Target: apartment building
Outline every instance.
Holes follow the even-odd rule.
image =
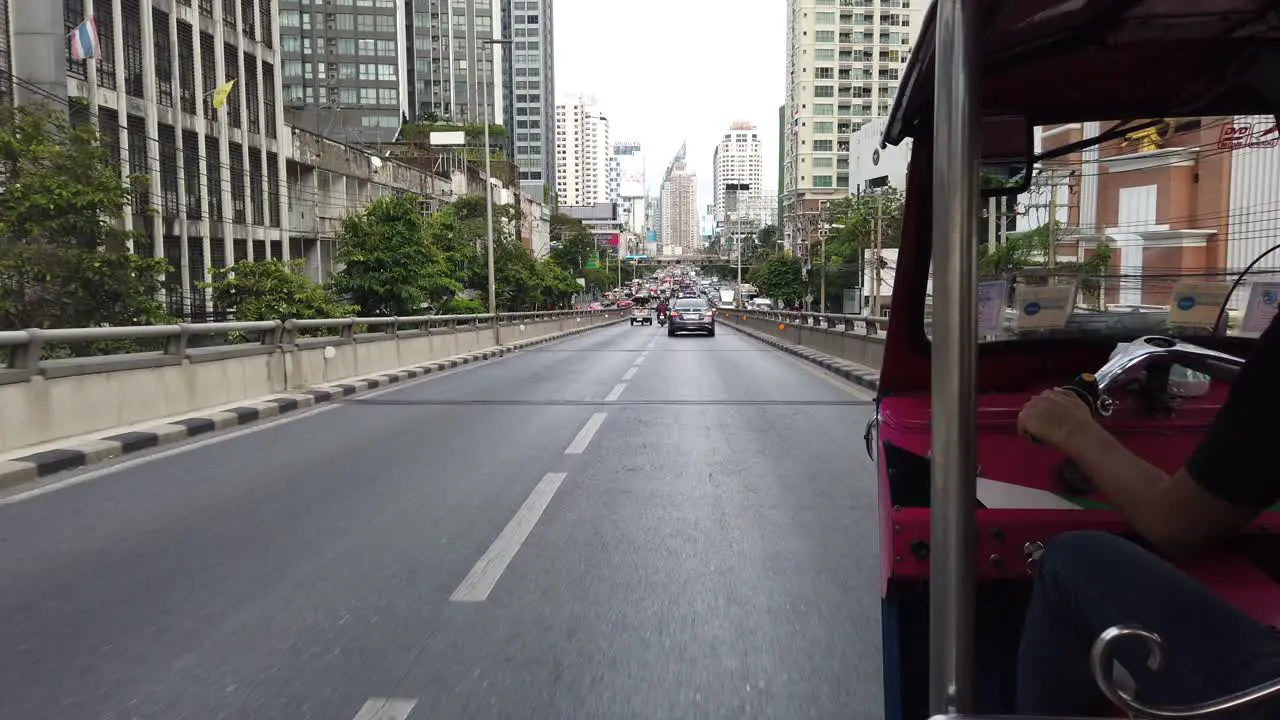
[[[762,224],[768,222],[768,215],[761,212],[755,200],[764,196],[763,177],[763,160],[761,140],[758,128],[754,123],[739,121],[731,124],[717,144],[713,154],[713,192],[712,215],[715,221],[715,232],[719,231],[728,220],[726,210],[730,208],[739,219],[744,219],[748,213],[754,220]],[[729,188],[735,188],[733,208],[728,207]]]
[[[687,166],[685,160],[686,149],[683,144],[664,174],[660,192],[660,214],[661,218],[659,240],[663,255],[697,253],[702,250],[701,213],[697,205],[697,177]]]
[[[406,4],[405,18],[408,23],[406,60],[408,101],[407,110],[412,120],[428,122],[448,121],[462,123],[481,123],[486,113],[492,123],[502,123],[501,70],[505,49],[487,41],[500,37],[501,11],[499,0],[401,0]],[[365,2],[380,0],[355,0]]]
[[[850,194],[849,160],[850,136],[870,120],[887,116],[923,14],[923,0],[787,0],[787,81],[784,120],[782,174],[783,236],[789,247],[803,247],[817,229],[815,220],[826,200]]]
[[[553,0],[502,0],[502,27],[504,37],[512,40],[510,51],[504,53],[502,96],[505,122],[510,143],[511,156],[518,168],[518,180],[523,192],[540,200],[549,200],[554,191],[556,170],[554,57],[553,46]]]
[[[610,196],[610,171],[613,155],[608,118],[596,107],[595,99],[588,95],[576,95],[565,103],[556,105],[556,196],[561,205],[582,206],[613,202]]]
[[[286,123],[345,142],[360,143],[386,142],[396,138],[407,105],[403,50],[405,46],[404,0],[279,0],[280,71]]]

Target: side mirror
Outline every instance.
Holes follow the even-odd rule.
[[[1034,126],[1024,117],[991,117],[983,120],[979,187],[981,198],[1005,197],[1016,196],[1027,191],[1031,183],[1035,151],[1033,132]]]

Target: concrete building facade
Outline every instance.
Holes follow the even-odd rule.
[[[407,41],[406,63],[408,100],[406,104],[407,113],[414,121],[433,122],[481,123],[486,111],[492,123],[502,123],[500,94],[502,57],[505,50],[486,41],[498,37],[501,19],[499,0],[401,0],[406,3]]]
[[[502,94],[504,115],[512,158],[518,167],[518,181],[523,192],[548,203],[555,192],[556,160],[555,127],[556,127],[553,4],[553,0],[502,0],[501,13],[503,36],[512,40],[510,50],[504,53]]]
[[[682,158],[671,166],[664,179],[661,191],[661,243],[664,254],[684,254],[700,252],[702,247],[701,213],[697,205],[697,176],[687,168]]]
[[[763,184],[763,158],[760,134],[754,123],[740,121],[733,123],[717,144],[713,157],[713,194],[712,212],[714,220],[713,234],[720,232],[730,220],[729,213],[735,216],[734,220],[750,219],[761,224],[768,223],[772,210],[763,209],[757,200],[765,196]],[[734,201],[732,208],[727,202],[730,193],[728,189],[733,189]]]
[[[594,98],[588,95],[576,95],[568,102],[556,105],[556,195],[561,205],[586,206],[601,203],[612,203],[610,176],[613,154],[608,118],[596,107]]]
[[[336,0],[327,4],[317,0],[279,0],[280,69],[286,123],[346,142],[385,142],[395,138],[407,105],[406,89],[404,0]]]

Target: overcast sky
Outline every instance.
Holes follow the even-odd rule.
[[[643,145],[649,189],[656,193],[661,174],[683,140],[688,142],[688,162],[699,178],[699,208],[711,204],[712,153],[719,138],[735,120],[748,120],[759,126],[763,142],[765,187],[774,195],[777,181],[777,111],[783,100],[785,76],[785,3],[780,0],[646,0],[638,3],[615,0],[554,0],[554,44],[557,100],[562,101],[579,92],[596,96],[598,107],[610,118],[612,140],[637,140]]]

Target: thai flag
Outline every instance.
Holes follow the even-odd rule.
[[[82,61],[96,57],[98,46],[98,38],[95,19],[91,16],[71,32],[71,51],[73,60]]]

